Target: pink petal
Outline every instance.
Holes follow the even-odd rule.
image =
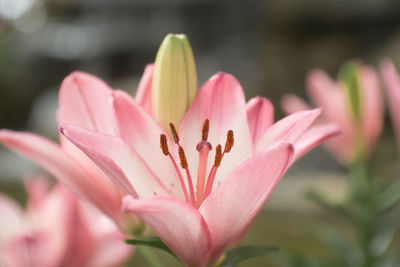
[[[114,126],[112,107],[112,91],[110,87],[97,77],[83,72],[74,72],[65,79],[62,84],[60,89],[59,98],[60,106],[58,114],[58,118],[59,124],[71,123],[79,125],[85,128],[108,134],[116,134]],[[114,212],[113,218],[116,219],[117,214],[120,215],[115,208],[119,206],[119,202],[124,194],[85,154],[69,141],[62,136],[60,136],[61,145],[65,153],[75,160],[77,163],[91,179],[90,183],[95,185],[96,190],[90,189],[97,192],[100,187],[108,197],[103,196],[104,201],[109,202],[109,206],[113,206]]]
[[[257,153],[265,149],[270,145],[278,141],[285,141],[289,142],[294,143],[304,134],[314,121],[321,113],[321,108],[317,109],[297,112],[286,117],[277,122],[272,126],[268,130],[260,139],[256,146],[256,153]]]
[[[112,109],[112,92],[111,88],[98,78],[89,74],[81,72],[74,72],[65,78],[61,86],[59,96],[60,107],[58,114],[59,124],[71,123],[79,125],[82,127],[108,134],[115,134]],[[96,178],[97,182],[105,186],[114,198],[122,198],[122,192],[112,184],[110,180],[88,157],[62,136],[60,136],[61,145],[64,151],[70,156],[87,172],[92,176]]]
[[[76,162],[63,152],[63,150],[56,144],[42,137],[29,133],[23,133],[6,130],[0,130],[0,142],[6,146],[27,157],[39,165],[53,175],[60,181],[66,184],[76,192],[88,199],[101,209],[108,215],[115,219],[120,215],[117,205],[108,192],[109,188],[105,188],[98,181],[96,177],[92,177],[85,173],[81,167]]]
[[[32,235],[24,235],[18,236],[5,244],[0,253],[4,262],[6,266],[15,267],[25,267],[34,266],[51,267],[55,267],[59,266],[59,259],[53,254],[51,250],[49,252],[48,240],[48,236],[38,233]]]
[[[71,123],[79,125],[88,129],[97,131],[108,134],[114,134],[114,129],[112,120],[111,97],[111,88],[100,79],[92,75],[81,72],[74,72],[65,78],[61,86],[59,94],[59,111],[58,116],[59,124]]]
[[[324,111],[324,116],[329,123],[335,122],[339,124],[342,129],[347,128],[352,128],[353,123],[352,119],[352,115],[347,101],[347,98],[343,89],[340,84],[332,80],[326,73],[321,70],[315,70],[310,72],[310,73],[307,77],[306,83],[309,96],[315,105],[319,107],[323,107]]]
[[[253,144],[256,144],[258,140],[263,134],[274,122],[274,108],[272,104],[268,99],[257,96],[257,97],[250,99],[246,106],[248,120],[250,132],[252,137]]]
[[[362,94],[362,119],[364,135],[365,135],[369,152],[371,151],[380,135],[383,127],[384,107],[383,98],[377,73],[371,67],[365,66],[361,66],[361,72],[360,79]]]
[[[205,221],[197,209],[187,203],[172,197],[158,197],[142,200],[136,200],[130,197],[124,197],[124,209],[131,211],[143,219],[175,254],[188,266],[205,266],[207,254],[209,251],[211,243],[211,238]]]
[[[294,156],[292,160],[292,163],[314,148],[319,145],[326,140],[334,136],[338,135],[341,131],[339,127],[335,124],[320,124],[322,125],[315,126],[311,128],[302,136],[300,138],[295,144],[295,151]]]
[[[392,61],[387,59],[382,62],[380,69],[387,91],[387,94],[391,113],[391,117],[393,122],[396,133],[398,145],[400,148],[400,78],[395,66]]]
[[[281,104],[283,110],[286,114],[290,114],[305,110],[308,110],[312,108],[311,106],[300,98],[293,94],[285,94],[282,99]]]
[[[185,116],[181,124],[180,130],[181,136],[181,142],[186,152],[190,170],[194,179],[194,184],[196,184],[197,178],[195,174],[197,174],[198,156],[196,146],[201,140],[201,130],[203,121],[206,119],[210,120],[209,142],[215,147],[220,143],[223,147],[225,143],[227,131],[231,129],[234,132],[235,144],[232,150],[224,158],[215,179],[216,183],[227,176],[232,170],[236,166],[251,156],[253,152],[252,146],[252,142],[247,121],[246,106],[242,87],[239,83],[232,75],[224,73],[218,73],[209,79],[199,91],[197,97]],[[213,163],[212,155],[208,163],[208,171]]]
[[[183,192],[174,167],[169,158],[163,154],[160,148],[160,134],[165,132],[154,120],[151,116],[147,113],[128,95],[121,91],[117,91],[113,94],[114,98],[113,104],[115,112],[115,119],[122,139],[134,149],[146,163],[149,166],[156,166],[153,169],[154,174],[158,177],[169,191],[175,196],[182,198],[184,197]],[[171,142],[169,147],[172,147]]]
[[[136,94],[135,99],[143,108],[145,110],[150,114],[151,114],[152,110],[152,93],[151,95],[152,89],[152,83],[154,68],[154,64],[148,64],[145,68],[144,72],[139,84]]]
[[[62,150],[80,166],[86,174],[85,179],[89,179],[91,184],[93,188],[101,188],[100,191],[104,191],[113,198],[113,202],[119,202],[125,194],[95,163],[84,153],[71,142],[60,133],[60,139],[62,147]]]
[[[106,135],[91,131],[72,125],[65,125],[61,130],[62,134],[77,146],[84,152],[106,173],[113,179],[116,184],[127,193],[137,197],[146,197],[156,195],[168,195],[168,193],[162,184],[149,167],[138,154],[118,137]]]
[[[115,224],[96,209],[89,203],[80,201],[77,211],[77,219],[83,227],[81,229],[84,233],[88,230],[89,236],[88,236],[90,243],[82,242],[82,239],[85,238],[85,233],[79,237],[75,237],[71,240],[76,250],[87,250],[91,253],[85,259],[84,267],[102,267],[121,266],[132,254],[134,247],[126,244],[123,240],[128,237],[118,231]],[[131,213],[123,212],[126,217],[132,217],[138,220],[140,219]],[[67,266],[79,266],[84,264],[75,264]],[[134,221],[129,221],[132,225]]]
[[[55,240],[59,235],[64,234],[66,239],[62,241],[65,245],[63,253],[63,265],[68,266],[81,266],[85,264],[91,256],[91,255],[96,244],[92,233],[92,229],[98,226],[95,224],[90,225],[84,218],[81,202],[66,188],[58,184],[52,191],[48,198],[47,216],[43,216],[48,220],[54,218],[56,213],[60,222],[52,222],[52,225],[62,225],[58,230],[56,226],[52,235]],[[42,222],[42,225],[46,225],[46,222]],[[58,202],[58,205],[54,204]]]
[[[272,191],[279,182],[292,158],[294,147],[288,143],[281,142],[272,146],[256,155],[255,157],[248,160],[234,170],[211,194],[200,207],[200,211],[208,225],[213,241],[213,249],[211,253],[211,258],[218,256],[226,246],[239,237],[243,235],[243,231],[247,229],[249,225],[265,203]]]
[[[66,230],[67,220],[70,218],[66,212],[69,208],[69,204],[64,195],[58,193],[58,190],[53,190],[51,193],[46,195],[41,202],[34,206],[30,205],[25,213],[24,223],[26,224],[25,229],[21,229],[18,233],[14,233],[12,237],[8,240],[0,251],[5,254],[5,261],[9,263],[9,266],[44,266],[53,267],[60,266],[67,246],[67,235]]]
[[[70,242],[75,239],[84,238],[86,247],[89,248],[92,242],[81,230],[82,226],[77,213],[77,199],[70,191],[60,184],[58,184],[48,193],[40,204],[31,209],[28,210],[31,220],[31,225],[33,225],[32,233],[39,233],[46,238],[43,242],[44,250],[51,254],[51,257],[58,261],[62,260],[64,264],[71,259],[71,255],[67,255],[74,250],[74,259],[81,259],[83,254],[87,254],[87,249],[82,249],[76,252],[77,243]]]
[[[101,267],[120,266],[129,259],[132,254],[134,247],[130,245],[125,244],[123,240],[122,235],[115,232],[113,233],[109,233],[98,238],[96,242],[96,246],[89,260],[85,266],[90,267]]]
[[[23,211],[19,205],[12,199],[5,195],[0,194],[0,212],[1,216],[0,223],[0,252],[1,250],[1,245],[8,239],[18,233],[23,231],[25,227]]]
[[[48,192],[50,187],[50,184],[46,179],[44,175],[41,177],[36,177],[33,179],[28,180],[24,181],[25,189],[28,195],[28,200],[27,207],[31,206],[33,207],[40,206],[41,204],[44,200]]]

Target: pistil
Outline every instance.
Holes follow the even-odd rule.
[[[202,141],[198,144],[196,148],[199,153],[199,161],[197,181],[196,191],[197,201],[197,207],[200,207],[204,199],[204,191],[206,176],[206,171],[209,151],[212,150],[212,146],[208,141],[207,143],[209,128],[209,120],[207,119],[203,122],[202,131]]]

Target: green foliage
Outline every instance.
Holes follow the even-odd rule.
[[[226,256],[223,261],[220,265],[217,266],[222,267],[234,267],[238,263],[251,258],[263,256],[267,255],[269,253],[278,250],[275,248],[264,247],[250,246],[241,246],[243,247],[238,247],[227,251]]]
[[[140,245],[152,247],[160,249],[176,257],[175,255],[165,244],[159,237],[154,236],[152,237],[137,237],[130,239],[126,239],[125,242],[126,243],[128,244],[140,246]]]

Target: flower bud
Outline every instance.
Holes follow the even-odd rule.
[[[356,121],[360,121],[361,109],[361,100],[360,75],[360,68],[357,63],[353,61],[349,61],[341,66],[339,73],[339,80],[343,86],[347,95],[347,97],[352,115],[353,115]]]
[[[152,90],[152,109],[153,115],[160,124],[167,130],[170,122],[178,126],[187,110],[194,100],[196,95],[197,87],[197,82],[196,71],[193,54],[187,37],[183,34],[168,34],[163,41],[158,51],[155,62]]]

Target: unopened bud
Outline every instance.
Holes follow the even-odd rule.
[[[152,109],[153,115],[160,124],[167,130],[170,122],[178,126],[187,110],[195,99],[197,88],[197,82],[196,71],[193,54],[187,37],[183,34],[168,34],[163,41],[156,56],[152,88]]]

